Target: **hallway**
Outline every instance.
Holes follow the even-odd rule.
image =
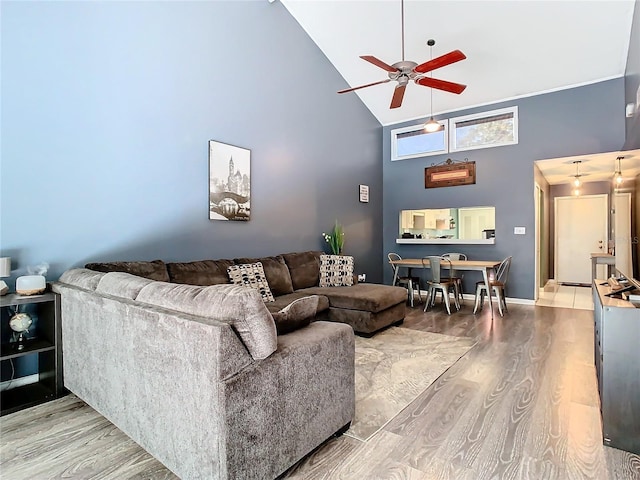
[[[556,284],[554,280],[550,280],[545,287],[540,289],[539,293],[539,297],[536,302],[536,306],[542,306],[580,309],[587,310],[593,310],[592,292],[591,287],[570,286],[560,285]]]

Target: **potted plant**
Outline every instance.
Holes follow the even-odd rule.
[[[342,255],[344,244],[344,233],[343,228],[336,220],[335,224],[333,228],[329,234],[323,232],[322,234],[325,240],[329,245],[333,255]]]

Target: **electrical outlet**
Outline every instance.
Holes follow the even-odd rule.
[[[366,282],[366,274],[364,273],[362,274],[358,274],[358,282]]]

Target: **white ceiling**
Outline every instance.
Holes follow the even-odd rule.
[[[540,160],[535,162],[550,185],[565,184],[572,183],[576,174],[576,161],[581,161],[577,167],[581,182],[585,183],[603,181],[612,181],[618,166],[617,157],[623,157],[620,161],[620,167],[624,181],[629,181],[640,174],[640,150],[628,150],[596,154],[567,157],[545,160]]]
[[[635,0],[501,0],[404,0],[405,34],[405,59],[419,64],[431,59],[427,39],[435,39],[434,58],[459,48],[467,59],[433,71],[433,77],[468,85],[461,95],[433,90],[433,115],[569,88],[623,76],[625,72]],[[388,79],[385,71],[359,58],[363,55],[372,55],[389,64],[402,60],[401,0],[280,0],[346,81],[335,90],[353,87]],[[616,157],[623,155],[622,168],[625,175],[640,174],[640,151],[620,152],[538,161],[538,165],[550,184],[570,183],[575,172],[574,160],[582,160],[580,168],[584,182],[610,180],[613,175]],[[425,117],[430,114],[430,89],[410,82],[406,90],[402,107],[395,109],[388,108],[397,82],[393,81],[341,95],[357,95],[383,126]]]
[[[588,1],[566,0],[504,0],[500,1],[470,0],[405,0],[405,58],[419,64],[431,59],[427,39],[435,39],[434,58],[456,49],[462,50],[467,59],[433,71],[433,77],[469,85],[460,96],[433,89],[433,113],[437,114],[555,90],[563,89],[623,76],[627,59],[635,0],[604,0]],[[360,55],[372,55],[389,64],[402,60],[401,0],[280,0],[345,79],[345,83],[335,90],[376,82],[388,78],[385,71],[359,58]],[[383,126],[428,116],[430,112],[430,89],[410,82],[407,87],[402,107],[395,109],[388,108],[397,82],[393,81],[341,95],[358,95]]]

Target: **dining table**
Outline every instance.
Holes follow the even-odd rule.
[[[501,262],[500,260],[495,261],[491,260],[451,260],[450,268],[456,271],[481,271],[485,285],[489,285],[490,272],[497,269]],[[411,270],[415,268],[430,268],[429,260],[425,259],[424,264],[422,258],[407,258],[403,259],[390,261],[391,264],[398,267],[404,267],[408,269],[408,275],[411,276]],[[492,320],[494,314],[490,288],[488,296],[490,310]],[[397,275],[399,269],[395,269],[392,285],[396,285]],[[444,262],[441,264],[442,268],[449,269],[449,262]]]

